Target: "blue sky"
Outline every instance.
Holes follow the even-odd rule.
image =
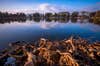
[[[57,7],[61,7],[62,6],[68,8],[72,10],[81,10],[87,8],[88,10],[88,7],[93,7],[98,4],[100,5],[100,0],[0,0],[0,9],[1,11],[6,10],[4,11],[9,10],[15,10],[28,9],[32,9],[33,7],[33,9],[37,7],[35,6],[39,6],[38,5],[47,3],[52,5],[56,5]]]

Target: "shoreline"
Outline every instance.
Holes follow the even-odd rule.
[[[27,65],[31,63],[31,66],[39,66],[37,65],[42,66],[40,65],[47,66],[62,66],[66,65],[73,66],[73,65],[78,66],[87,66],[85,65],[90,66],[96,66],[100,65],[100,61],[99,63],[100,57],[100,42],[95,42],[90,44],[87,40],[81,38],[75,39],[73,37],[69,37],[71,38],[59,41],[51,41],[47,39],[43,38],[40,38],[40,40],[34,43],[35,42],[27,43],[23,41],[22,42],[20,41],[12,43],[9,44],[9,49],[3,50],[5,51],[0,52],[0,64],[2,64],[2,66],[8,64],[6,63],[11,64],[12,64],[12,62],[8,63],[8,59],[11,58],[9,59],[13,58],[13,63],[15,63],[15,66],[29,66]],[[38,60],[34,58],[37,58],[35,57],[39,58]],[[39,60],[40,59],[42,60]],[[3,61],[4,60],[6,61]],[[24,61],[21,61],[22,60]]]

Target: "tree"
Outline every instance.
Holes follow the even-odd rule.
[[[53,16],[53,14],[51,13],[45,13],[45,18],[49,18]]]
[[[68,18],[70,14],[69,12],[60,12],[59,14],[58,12],[59,18]]]
[[[72,18],[77,18],[79,16],[79,12],[73,12],[71,15]]]
[[[42,16],[38,13],[34,13],[33,16],[33,18],[40,18]]]

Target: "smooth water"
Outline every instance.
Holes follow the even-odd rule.
[[[96,40],[100,41],[100,25],[95,24],[88,22],[70,22],[72,21],[66,22],[53,22],[55,21],[49,22],[43,21],[37,22],[31,21],[27,21],[25,22],[15,22],[5,23],[1,24],[0,22],[0,49],[7,47],[10,42],[23,41],[31,41],[35,40],[34,41],[38,40],[42,37],[50,40],[60,40],[70,37],[72,34],[75,38],[77,36],[81,36],[80,37],[88,39],[92,41],[96,41]]]

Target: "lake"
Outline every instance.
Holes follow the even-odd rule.
[[[91,41],[100,41],[100,25],[92,23],[86,20],[82,21],[73,22],[70,20],[65,22],[59,21],[52,21],[48,22],[43,20],[42,22],[42,20],[38,22],[32,21],[26,20],[28,21],[22,22],[20,22],[16,21],[8,23],[9,22],[1,23],[0,24],[0,49],[7,47],[9,43],[19,41],[27,41],[27,42],[35,40],[34,41],[40,40],[38,39],[43,38],[45,38],[51,40],[62,40],[66,38],[69,38],[71,36],[77,37],[79,36],[83,38],[87,39]]]

